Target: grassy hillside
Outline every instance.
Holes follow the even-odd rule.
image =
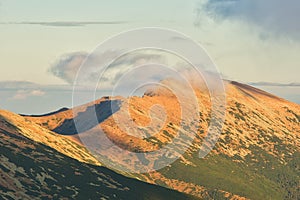
[[[223,155],[212,155],[205,159],[201,159],[197,158],[198,154],[194,154],[194,162],[195,166],[187,166],[179,161],[174,162],[171,167],[166,167],[158,172],[162,174],[169,179],[176,179],[206,187],[210,192],[210,198],[219,199],[227,199],[219,191],[229,191],[234,194],[252,199],[297,199],[299,196],[299,182],[300,172],[299,174],[300,160],[299,153],[295,154],[293,158],[289,162],[284,165],[280,164],[277,159],[269,156],[262,149],[257,149],[258,159],[261,161],[253,163],[251,161],[243,163],[233,162],[231,158]],[[251,159],[250,157],[246,159]]]

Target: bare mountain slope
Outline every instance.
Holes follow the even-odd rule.
[[[196,199],[196,197],[187,195],[161,187],[144,183],[139,181],[122,176],[106,168],[80,162],[69,157],[70,156],[82,161],[87,161],[92,158],[79,146],[54,133],[48,131],[21,118],[14,114],[4,111],[0,111],[0,173],[0,199],[21,199],[84,199],[149,199]],[[61,145],[65,145],[63,150]]]
[[[297,199],[300,195],[299,171],[300,167],[300,105],[292,103],[256,88],[236,82],[226,82],[226,119],[218,142],[211,153],[204,159],[199,159],[198,151],[206,134],[207,128],[210,122],[210,108],[211,104],[208,92],[200,88],[195,88],[199,103],[200,118],[193,123],[198,126],[195,139],[190,147],[181,158],[172,164],[158,171],[145,174],[131,175],[147,182],[156,184],[207,199],[237,199],[241,198],[258,199]],[[118,98],[104,98],[77,108],[74,117],[72,109],[42,117],[26,117],[26,119],[39,124],[49,129],[73,138],[77,138],[80,133],[82,138],[87,136],[101,127],[112,141],[119,146],[135,152],[146,152],[158,149],[171,142],[177,133],[186,134],[192,130],[188,125],[181,127],[179,103],[175,97],[161,88],[154,88],[142,97]],[[130,136],[114,122],[116,117],[125,125],[129,122],[121,116],[122,111],[128,108],[133,122],[141,126],[145,126],[150,122],[149,109],[156,104],[163,105],[167,118],[160,131],[148,137],[151,130],[147,128],[143,129],[147,137],[141,138]],[[99,117],[98,124],[84,124],[90,116],[90,110],[95,108]],[[83,124],[79,133],[75,127],[73,121],[77,117],[78,122],[82,116]],[[110,161],[123,166],[129,160],[125,160],[120,156]],[[117,108],[112,113],[110,107],[113,101]],[[161,111],[157,110],[155,114],[159,115]],[[134,158],[130,161],[134,164],[134,160],[140,158]]]

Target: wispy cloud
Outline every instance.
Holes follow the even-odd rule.
[[[198,12],[205,12],[213,19],[219,21],[229,20],[233,20],[258,26],[266,31],[278,34],[299,38],[300,28],[300,21],[298,20],[300,17],[300,1],[296,0],[285,1],[279,0],[253,0],[249,1],[243,0],[206,0],[204,4],[199,7]]]
[[[90,25],[107,25],[124,24],[129,22],[123,21],[54,21],[50,22],[40,21],[24,21],[22,22],[1,22],[0,24],[8,24],[27,25],[38,25],[45,26],[64,27],[74,27]]]

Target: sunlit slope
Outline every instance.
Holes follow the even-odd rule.
[[[32,140],[46,145],[55,149],[61,153],[65,155],[86,163],[90,163],[96,165],[101,165],[83,146],[76,143],[59,134],[58,134],[35,123],[16,114],[12,113],[8,111],[0,110],[0,116],[4,121],[13,125],[18,128],[20,134]],[[0,124],[0,128],[2,128],[3,124]]]
[[[219,140],[211,153],[204,160],[198,157],[198,151],[206,134],[207,127],[210,123],[211,104],[208,91],[203,88],[194,88],[199,102],[199,118],[193,123],[199,127],[195,133],[196,137],[190,147],[181,158],[171,165],[156,172],[134,176],[147,182],[157,184],[200,197],[208,199],[233,199],[237,198],[262,199],[295,199],[299,198],[300,156],[300,106],[253,87],[235,82],[225,82],[226,90],[226,117]],[[153,90],[147,91],[143,97],[137,97],[109,99],[105,98],[77,108],[85,120],[89,112],[89,106],[95,105],[98,114],[102,117],[98,124],[88,124],[87,128],[82,128],[81,137],[88,137],[89,133],[102,129],[106,134],[116,145],[134,152],[146,152],[156,150],[173,141],[176,134],[186,134],[193,130],[186,124],[181,125],[181,115],[180,104],[173,94],[161,88],[153,88]],[[153,135],[150,127],[142,129],[146,137],[140,139],[129,134],[118,126],[115,119],[119,119],[122,124],[128,122],[126,118],[122,118],[122,111],[129,108],[130,116],[133,122],[142,127],[146,126],[152,120],[149,111],[153,106],[158,104],[162,106],[167,117],[160,130]],[[61,134],[69,135],[73,138],[79,137],[71,121],[79,115],[72,116],[73,110],[68,110],[44,117],[29,117],[27,118]],[[116,112],[110,112],[109,108],[112,100],[116,100],[119,108]],[[128,161],[121,157],[116,157],[112,162],[122,165]],[[153,112],[157,117],[162,113],[159,109]],[[179,147],[186,141],[180,141]],[[134,159],[131,159],[132,165],[134,165]]]
[[[112,171],[106,168],[80,162],[65,155],[70,155],[70,151],[74,156],[82,151],[78,150],[73,151],[66,140],[66,149],[67,153],[63,154],[39,142],[34,141],[28,137],[23,132],[27,124],[27,134],[40,134],[36,126],[32,126],[24,122],[16,116],[10,113],[2,111],[0,117],[0,153],[0,199],[84,199],[161,199],[197,199],[191,196],[174,191],[161,187],[144,183],[133,179],[127,178]],[[38,136],[45,137],[45,134]]]

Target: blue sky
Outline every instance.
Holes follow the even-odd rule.
[[[196,0],[186,1],[182,0],[146,1],[135,0],[127,1],[77,1],[65,0],[61,1],[15,0],[0,0],[0,64],[1,68],[0,79],[3,83],[10,81],[26,81],[44,85],[67,85],[68,83],[64,77],[58,77],[49,70],[60,60],[61,56],[72,55],[76,52],[90,52],[100,43],[111,36],[130,29],[153,26],[173,29],[188,35],[203,46],[217,65],[224,78],[248,83],[253,82],[293,83],[299,82],[300,66],[299,56],[300,48],[300,26],[299,17],[300,2],[292,0],[288,3],[278,0],[268,0],[264,1],[256,0],[247,1],[241,0]],[[31,112],[36,113],[49,111],[64,106],[70,106],[70,92],[62,93],[60,101],[55,99],[57,95],[56,91],[52,94],[43,87],[27,88],[20,89],[17,83],[14,89],[7,90],[0,92],[0,107],[17,112]],[[282,89],[265,89],[299,103],[299,87],[289,87],[289,95],[285,94]],[[37,103],[34,108],[29,105],[33,101]],[[26,109],[19,104],[27,102]],[[47,103],[47,98],[52,99]]]

